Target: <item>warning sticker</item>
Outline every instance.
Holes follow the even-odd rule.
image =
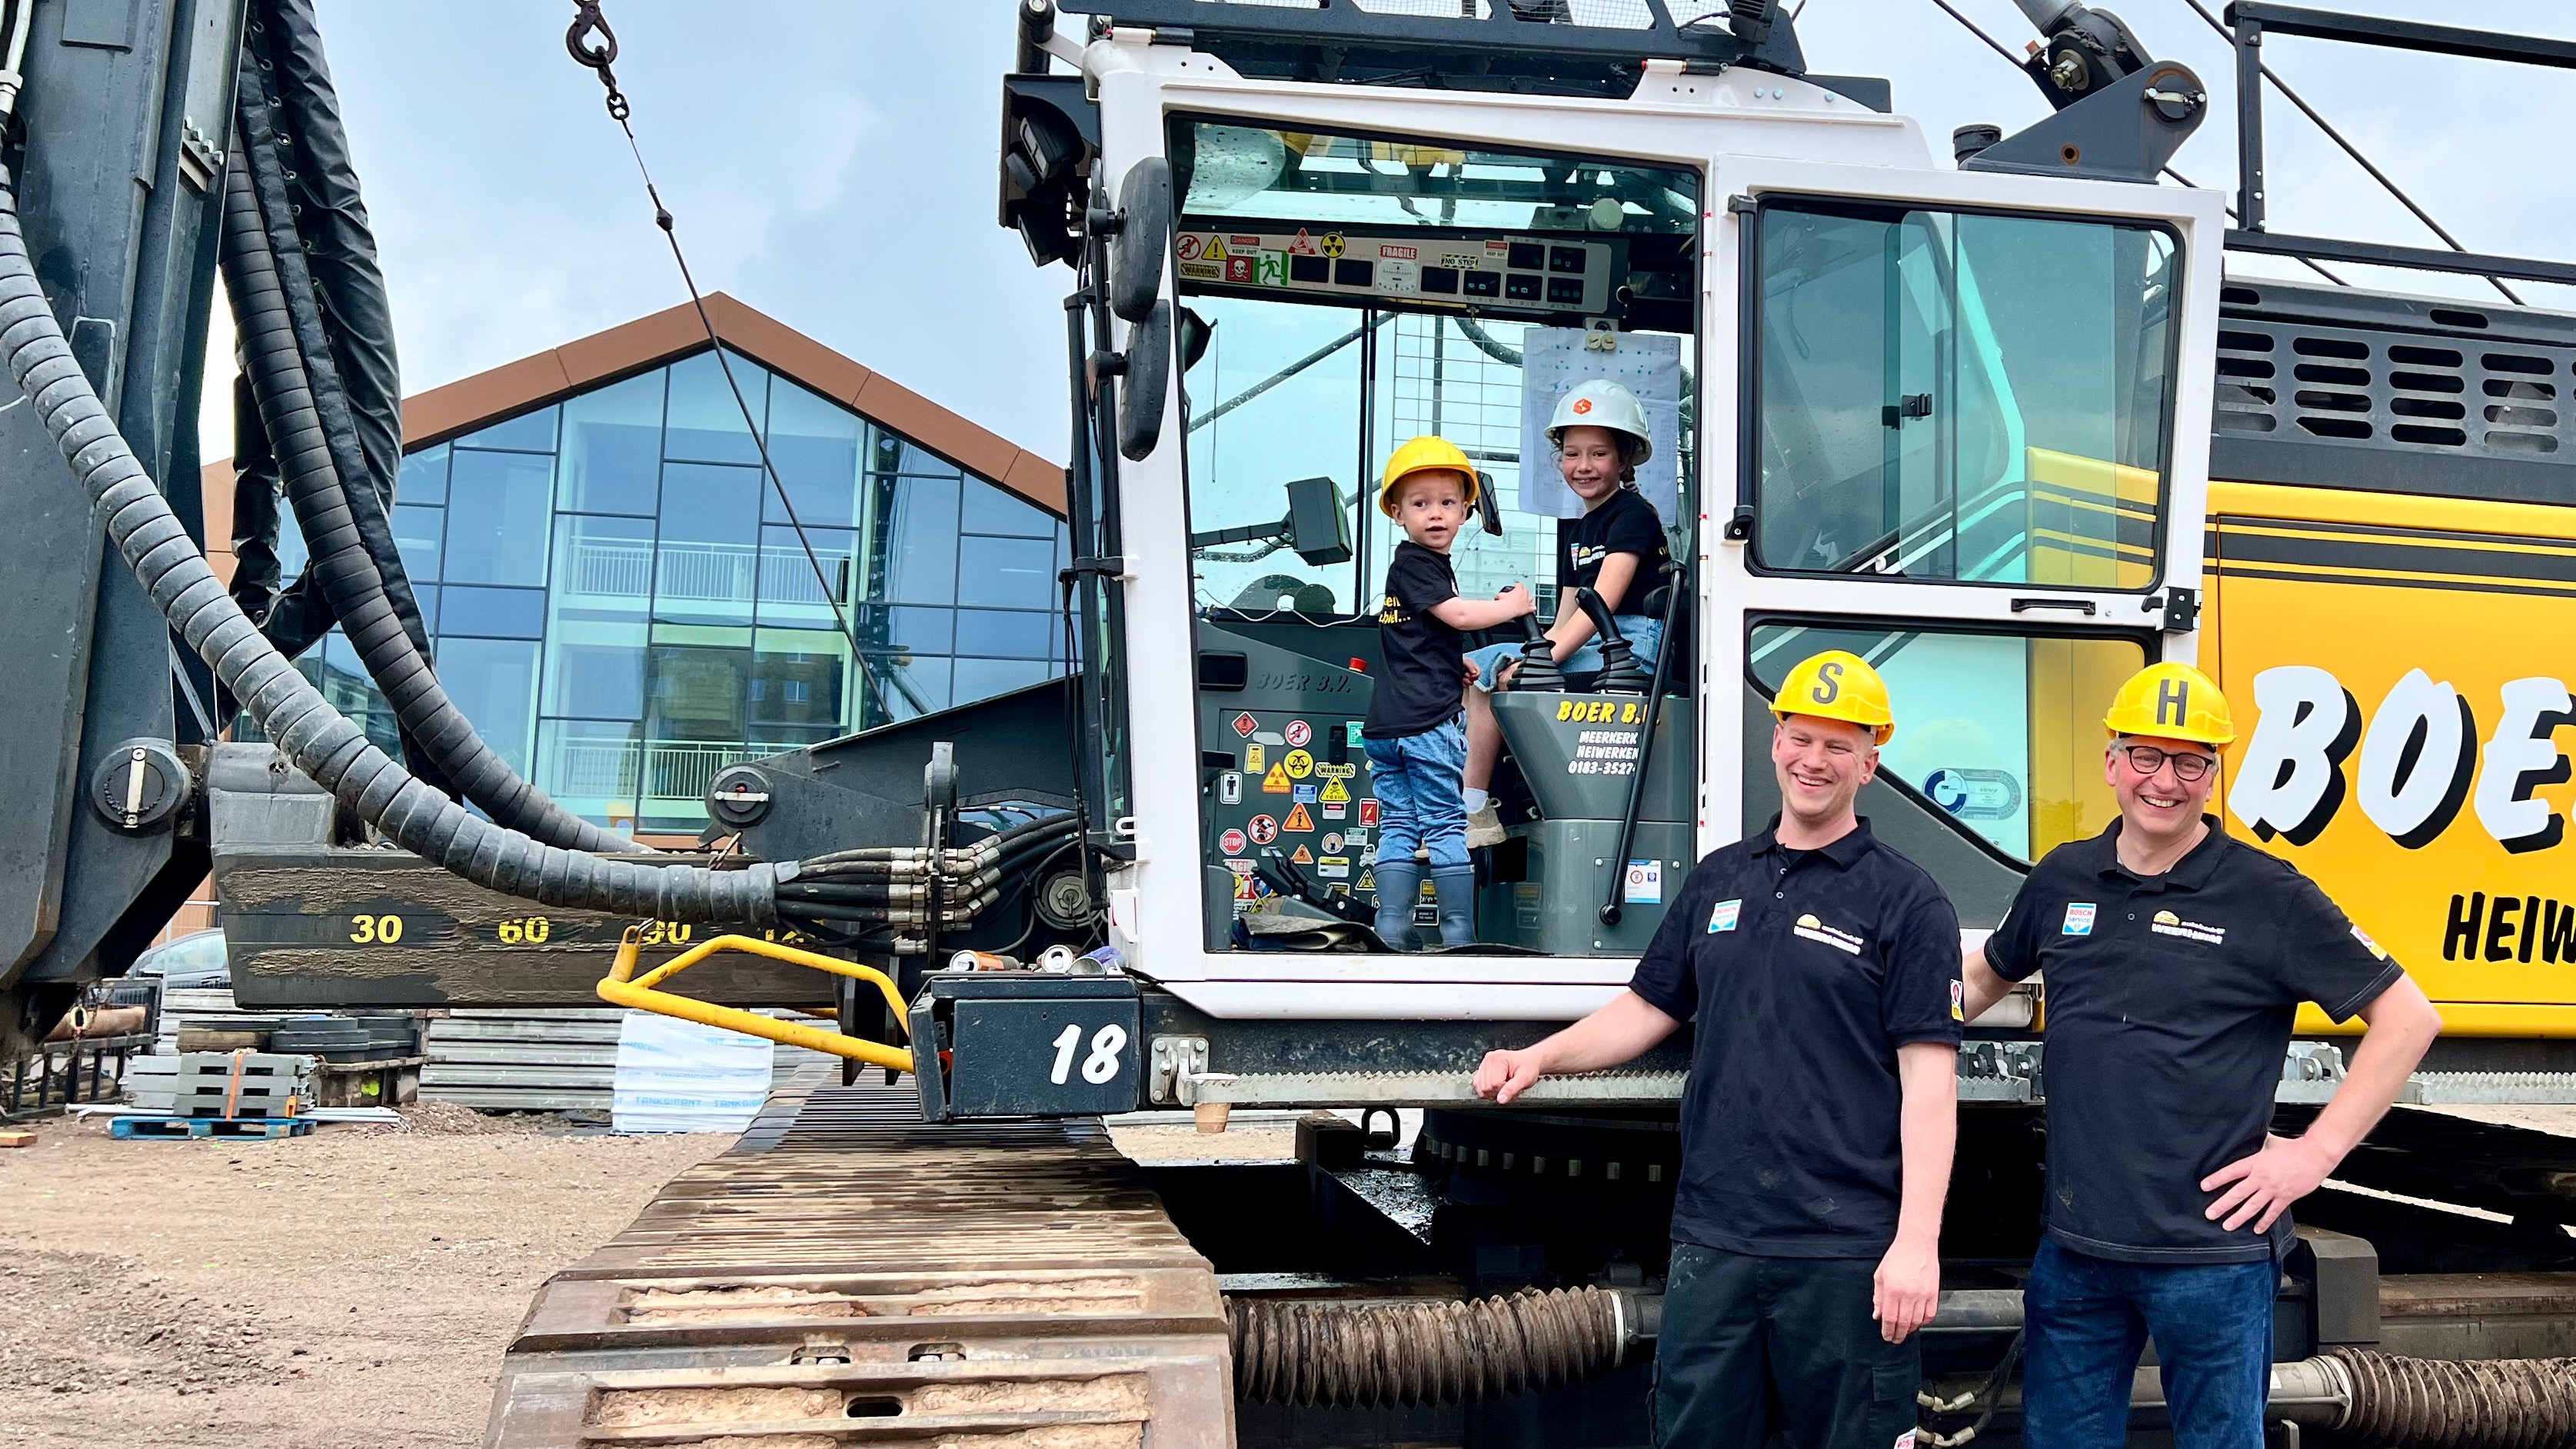
[[[1219,779],[1219,799],[1222,804],[1231,805],[1241,804],[1242,794],[1242,773],[1234,771],[1221,772]]]
[[[1318,869],[1321,876],[1329,878],[1347,878],[1350,873],[1350,865],[1348,859],[1344,857],[1325,856],[1320,860]]]
[[[1314,771],[1315,763],[1310,753],[1302,749],[1292,749],[1281,762],[1291,777],[1299,779],[1308,778]],[[1292,737],[1291,744],[1297,743]]]
[[[1283,829],[1290,832],[1312,832],[1315,828],[1312,818],[1302,804],[1294,806],[1283,824]]]
[[[1371,827],[1379,823],[1379,803],[1374,797],[1359,801],[1359,820],[1361,825]]]
[[[1250,738],[1258,728],[1258,719],[1249,712],[1239,714],[1229,723],[1239,737]]]
[[[1310,743],[1312,736],[1311,726],[1303,719],[1292,719],[1285,727],[1284,736],[1287,744],[1293,747],[1303,748]]]
[[[1348,805],[1341,803],[1321,803],[1320,808],[1321,817],[1328,820],[1343,820],[1348,812]]]
[[[1318,762],[1315,767],[1315,773],[1323,778],[1346,780],[1355,776],[1357,766],[1353,763],[1344,763]]]
[[[1217,262],[1228,260],[1231,255],[1227,248],[1223,238],[1211,236],[1207,240],[1199,255],[1202,260]]]
[[[1241,829],[1229,829],[1221,835],[1219,844],[1222,853],[1228,856],[1239,856],[1246,848],[1246,837]]]
[[[1224,272],[1222,264],[1203,261],[1185,261],[1178,264],[1179,275],[1192,280],[1215,281],[1222,280]]]
[[[1373,867],[1364,867],[1355,883],[1357,888],[1363,890],[1375,890]]]
[[[1177,257],[1183,261],[1193,261],[1200,257],[1205,240],[1195,234],[1184,234],[1177,239],[1175,246]]]
[[[1256,278],[1256,258],[1248,256],[1237,256],[1228,258],[1225,264],[1225,281],[1239,285],[1253,285]]]
[[[1301,865],[1309,865],[1314,863],[1315,858],[1306,846],[1300,845],[1295,850],[1290,858],[1293,863]]]
[[[1264,794],[1282,794],[1291,793],[1294,787],[1284,767],[1275,763],[1264,777],[1262,788]]]
[[[1338,259],[1344,255],[1346,248],[1345,240],[1339,232],[1325,234],[1321,241],[1320,246],[1322,254],[1328,258]]]
[[[1341,852],[1344,844],[1344,836],[1339,832],[1326,832],[1319,841],[1320,849],[1329,854]]]
[[[1293,786],[1292,795],[1296,804],[1318,804],[1318,787],[1312,784],[1302,783]]]
[[[1250,841],[1256,845],[1268,845],[1274,842],[1279,834],[1279,824],[1275,818],[1266,814],[1253,816],[1246,824]]]
[[[1378,248],[1378,253],[1381,258],[1399,258],[1407,260],[1418,259],[1418,249],[1411,245],[1381,244]]]
[[[1288,251],[1293,254],[1308,255],[1316,255],[1316,247],[1307,230],[1302,227],[1291,241]]]
[[[1246,749],[1244,767],[1247,773],[1260,773],[1265,770],[1267,763],[1265,746],[1257,742],[1247,745]]]
[[[1329,780],[1321,791],[1320,800],[1324,803],[1345,803],[1351,798],[1343,779],[1335,778]]]
[[[1258,253],[1256,274],[1257,284],[1265,286],[1281,286],[1286,284],[1286,252],[1275,250],[1263,250]]]

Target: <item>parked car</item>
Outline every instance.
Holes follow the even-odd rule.
[[[231,984],[224,933],[219,929],[206,929],[184,935],[147,950],[136,959],[128,974],[135,978],[158,977],[166,990],[230,989]]]

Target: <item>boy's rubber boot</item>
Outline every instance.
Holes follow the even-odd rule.
[[[1421,878],[1420,867],[1412,859],[1378,864],[1374,869],[1378,901],[1375,930],[1390,949],[1407,952],[1419,950],[1412,921]]]
[[[1444,946],[1455,947],[1476,944],[1474,900],[1475,872],[1471,865],[1432,871],[1430,876],[1436,896],[1441,941]]]

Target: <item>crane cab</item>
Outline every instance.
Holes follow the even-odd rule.
[[[2098,761],[2099,700],[2147,659],[2192,659],[2218,279],[2218,197],[2103,180],[1940,167],[1879,84],[1648,60],[1621,85],[1553,95],[1290,78],[1210,25],[1179,35],[1117,21],[1081,50],[1096,214],[1141,167],[1167,169],[1171,212],[1156,318],[1096,340],[1177,350],[1168,370],[1126,358],[1121,404],[1120,452],[1076,484],[1078,548],[1119,562],[1086,585],[1086,626],[1104,645],[1087,723],[1101,805],[1133,855],[1109,880],[1113,940],[1134,969],[1211,1016],[1564,1018],[1618,990],[1692,864],[1772,814],[1769,697],[1791,664],[1823,648],[1851,648],[1889,677],[1900,722],[1862,806],[1877,831],[1942,878],[1972,929],[1993,926],[2030,860],[2111,818]],[[1374,506],[1379,468],[1410,437],[1439,434],[1475,460],[1490,504],[1451,550],[1462,596],[1526,581],[1556,617],[1558,537],[1581,513],[1543,432],[1557,396],[1596,376],[1620,380],[1645,404],[1656,446],[1635,487],[1657,512],[1672,565],[1618,607],[1670,618],[1658,648],[1627,672],[1497,695],[1504,844],[1481,852],[1477,947],[1397,954],[1367,932],[1378,804],[1358,732],[1379,673],[1375,600],[1399,532]]]

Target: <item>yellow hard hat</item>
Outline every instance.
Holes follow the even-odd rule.
[[[1867,661],[1845,650],[1827,650],[1803,660],[1791,669],[1773,700],[1773,713],[1781,718],[1802,715],[1843,720],[1872,729],[1876,743],[1883,745],[1894,734],[1894,719],[1887,683]]]
[[[2236,738],[2229,705],[2217,684],[2197,669],[2180,663],[2158,663],[2137,671],[2118,689],[2104,720],[2111,735],[2138,735],[2194,741],[2223,748]]]
[[[1439,469],[1456,471],[1466,479],[1465,501],[1471,509],[1478,501],[1479,477],[1471,461],[1461,449],[1447,440],[1434,434],[1415,437],[1397,448],[1387,461],[1382,478],[1378,507],[1389,517],[1395,516],[1395,490],[1403,479],[1416,472]]]

